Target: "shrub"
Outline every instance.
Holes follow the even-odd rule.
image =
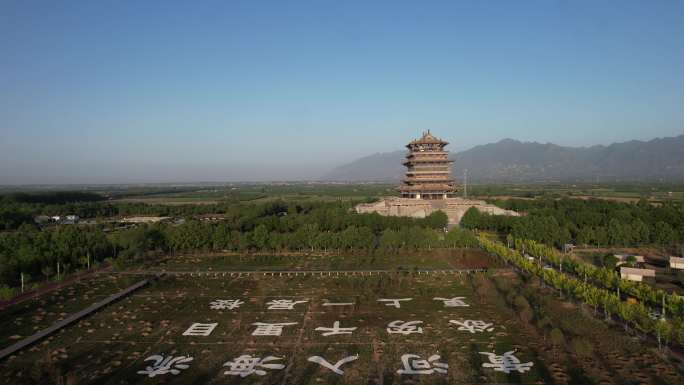
[[[565,338],[563,333],[560,329],[556,328],[553,328],[550,333],[549,335],[551,342],[554,346],[555,348],[559,348],[565,344]]]
[[[8,300],[12,298],[16,295],[16,290],[7,286],[8,285],[1,285],[0,288],[0,299],[4,300]]]
[[[571,345],[572,351],[579,357],[583,358],[590,357],[593,352],[593,347],[592,343],[588,340],[584,338],[578,338],[573,338]]]

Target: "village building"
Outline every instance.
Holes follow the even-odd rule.
[[[484,213],[499,215],[519,216],[516,212],[503,209],[480,200],[468,199],[457,197],[458,187],[451,175],[451,166],[453,162],[448,157],[449,153],[445,148],[448,142],[437,138],[427,131],[418,139],[412,141],[407,145],[408,151],[404,164],[407,168],[406,175],[398,189],[400,197],[385,197],[376,202],[357,205],[355,209],[359,213],[375,213],[388,216],[406,216],[418,218],[423,218],[437,211],[443,211],[448,217],[450,226],[458,224],[467,210],[473,207]]]
[[[34,223],[41,225],[49,223],[52,219],[50,216],[44,215],[38,215],[34,217]]]
[[[680,257],[669,256],[669,265],[671,269],[674,269],[679,270],[684,269],[684,258]]]
[[[193,216],[194,219],[205,222],[215,222],[222,221],[227,219],[227,214],[211,213],[209,214],[201,214]]]
[[[120,223],[131,223],[135,224],[148,223],[156,223],[169,220],[171,219],[171,217],[163,216],[135,216],[131,217],[124,217],[119,220]]]
[[[620,275],[622,279],[634,281],[641,282],[643,281],[644,277],[655,278],[655,274],[656,274],[655,270],[638,268],[620,267]]]

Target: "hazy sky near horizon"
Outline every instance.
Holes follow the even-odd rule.
[[[297,179],[317,177],[335,166],[372,153],[398,150],[426,129],[451,142],[452,151],[507,138],[579,146],[684,134],[684,1],[305,1],[66,1],[17,1],[0,2],[0,184],[41,183],[103,183]]]

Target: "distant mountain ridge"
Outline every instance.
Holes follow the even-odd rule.
[[[456,178],[460,180],[464,169],[468,169],[469,180],[483,182],[580,181],[673,181],[684,181],[684,134],[676,137],[659,138],[648,141],[631,141],[611,144],[607,146],[575,147],[560,146],[551,143],[523,142],[511,139],[504,139],[499,142],[476,146],[468,150],[451,154],[454,161],[453,172]],[[380,153],[361,158],[331,170],[322,180],[349,181],[398,181],[404,175],[405,167],[401,164],[406,152],[401,150],[387,153]]]

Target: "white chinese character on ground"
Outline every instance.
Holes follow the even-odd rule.
[[[340,321],[335,321],[332,328],[324,327],[318,327],[314,330],[319,331],[326,331],[321,335],[326,336],[341,334],[352,334],[353,331],[357,329],[357,327],[353,327],[343,328],[340,327]]]
[[[359,355],[349,356],[338,361],[333,365],[323,358],[319,356],[310,356],[307,361],[317,363],[322,366],[327,368],[339,375],[343,375],[344,372],[340,369],[341,366],[347,363],[355,360],[359,358]]]
[[[443,301],[445,307],[468,307],[470,306],[463,301],[465,297],[443,298],[439,297],[435,297],[434,300]]]
[[[219,323],[210,323],[206,324],[202,323],[194,323],[181,335],[188,336],[209,336],[218,324]]]
[[[325,302],[321,305],[326,306],[347,306],[354,305],[354,303],[352,302],[337,302],[339,303],[331,302],[327,301],[329,300],[324,300]]]
[[[183,356],[174,357],[170,356],[165,358],[161,355],[153,355],[147,358],[143,361],[155,361],[155,363],[145,368],[145,370],[138,371],[137,373],[153,377],[169,373],[175,375],[179,375],[180,371],[188,368],[190,366],[186,363],[193,361],[193,357]]]
[[[223,366],[228,366],[229,370],[225,371],[224,374],[229,375],[238,375],[243,378],[252,374],[263,376],[267,374],[266,370],[262,369],[283,369],[285,365],[278,363],[267,363],[269,362],[283,359],[279,357],[269,356],[264,358],[254,357],[250,355],[242,355],[231,361],[226,362]]]
[[[257,326],[257,327],[252,334],[254,336],[279,336],[282,334],[284,326],[295,325],[297,322],[287,323],[262,323],[259,322],[251,324]]]
[[[413,299],[411,298],[401,298],[397,299],[379,299],[376,301],[381,302],[388,302],[384,305],[389,306],[393,306],[397,308],[400,308],[400,301],[409,301]]]
[[[414,333],[423,333],[422,327],[415,326],[424,322],[422,321],[412,321],[404,322],[400,320],[396,320],[389,323],[387,328],[387,332],[391,334],[401,334],[406,335]]]
[[[210,308],[216,310],[223,310],[227,309],[230,310],[235,309],[240,307],[240,305],[244,304],[244,302],[240,300],[225,300],[217,299],[219,300],[215,300],[210,303]]]
[[[513,355],[514,351],[509,351],[501,355],[496,355],[495,353],[483,352],[479,352],[480,354],[487,355],[490,362],[482,364],[482,367],[492,368],[496,371],[500,371],[508,374],[512,371],[518,371],[519,373],[523,373],[529,370],[533,366],[533,362],[522,363],[518,358]]]
[[[451,320],[448,322],[457,325],[459,325],[458,330],[467,331],[474,334],[474,333],[488,331],[494,331],[493,323],[487,323],[481,320],[469,320],[461,321]]]
[[[305,300],[300,301],[296,301],[284,299],[280,300],[274,300],[267,302],[268,308],[270,310],[293,310],[293,309],[296,304],[309,302]]]
[[[402,359],[403,369],[397,370],[397,373],[402,375],[407,374],[430,374],[437,373],[446,374],[448,369],[448,364],[439,362],[440,356],[435,354],[431,356],[426,360],[417,355],[411,354],[405,354],[400,358]]]

